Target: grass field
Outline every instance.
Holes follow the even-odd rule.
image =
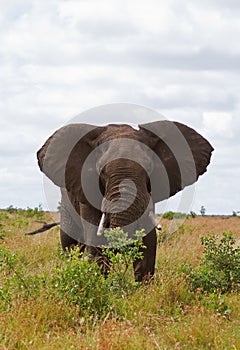
[[[155,281],[126,291],[111,292],[106,302],[110,302],[113,308],[106,307],[100,314],[92,313],[88,303],[87,309],[83,312],[85,306],[79,301],[71,303],[65,303],[64,293],[60,294],[53,283],[57,269],[63,262],[60,251],[58,228],[33,236],[24,236],[25,232],[31,231],[41,226],[36,220],[54,221],[49,213],[38,211],[5,210],[0,212],[0,288],[1,313],[0,318],[0,349],[104,349],[217,349],[240,349],[240,297],[238,293],[203,292],[201,288],[193,290],[189,284],[189,276],[185,273],[186,265],[196,269],[203,254],[203,247],[199,237],[217,234],[221,236],[223,232],[232,232],[238,244],[240,244],[240,217],[205,217],[187,218],[175,233],[169,235],[169,229],[174,221],[163,219],[161,222],[163,229],[159,236],[159,240]],[[95,278],[95,289],[98,289],[98,283]],[[108,294],[106,289],[98,292]],[[128,279],[133,278],[130,273]]]

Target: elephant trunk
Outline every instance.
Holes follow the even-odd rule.
[[[144,212],[148,217],[149,213],[150,194],[147,189],[147,186],[143,187],[145,186],[139,178],[139,182],[123,179],[123,181],[119,181],[119,178],[117,183],[110,183],[105,194],[102,204],[102,215],[97,233],[97,235],[102,235],[105,228],[109,228],[124,227],[130,225],[134,231],[135,230],[142,227],[137,227],[138,219],[144,215]],[[152,221],[152,217],[151,219],[149,215],[149,221]]]

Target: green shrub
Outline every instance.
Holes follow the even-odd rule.
[[[69,252],[63,259],[63,263],[55,268],[54,275],[52,280],[53,290],[56,291],[59,298],[64,300],[65,303],[79,305],[79,311],[83,316],[87,314],[90,315],[97,315],[101,317],[103,315],[111,308],[111,303],[109,303],[109,290],[103,275],[102,275],[101,270],[97,262],[89,262],[88,256],[81,256],[78,247]]]
[[[232,312],[232,310],[225,299],[228,299],[220,293],[209,293],[201,296],[201,305],[206,306],[210,309],[222,315],[226,318],[229,318]]]
[[[103,248],[103,255],[109,260],[110,272],[108,278],[111,279],[117,290],[121,291],[123,287],[126,290],[134,288],[135,284],[132,280],[128,278],[127,274],[128,270],[132,267],[134,261],[143,258],[143,250],[145,247],[142,240],[145,235],[144,229],[140,230],[137,230],[134,236],[136,238],[129,238],[128,233],[119,228],[116,228],[112,230],[105,230],[104,234],[108,242],[108,246]]]
[[[162,213],[162,218],[170,220],[184,218],[188,217],[187,216],[187,214],[179,212],[167,211],[169,212],[167,212],[163,214]]]
[[[45,281],[44,275],[36,276],[26,273],[25,266],[19,262],[19,259],[16,253],[9,251],[3,244],[0,248],[0,277],[1,281],[0,290],[0,309],[11,309],[12,301],[17,298],[21,298],[26,299],[31,296],[35,296],[40,294],[40,289],[44,287]]]
[[[34,208],[34,209],[28,207],[25,211],[25,216],[29,218],[32,217],[34,217],[38,219],[39,220],[44,219],[45,214],[42,208],[41,204],[39,204],[39,206]]]
[[[10,205],[10,206],[6,208],[6,211],[10,214],[12,214],[17,213],[18,209],[12,205]]]
[[[4,221],[9,219],[9,216],[5,210],[1,210],[0,213],[0,221]]]
[[[28,226],[29,224],[29,220],[24,217],[23,215],[19,214],[18,213],[15,217],[13,223],[12,221],[12,226],[21,229],[19,228],[24,228]]]
[[[55,268],[52,282],[53,290],[56,291],[59,298],[64,300],[68,304],[72,304],[77,305],[80,314],[85,317],[92,316],[102,318],[108,313],[114,312],[121,302],[123,296],[132,292],[141,284],[135,282],[127,276],[127,272],[133,261],[142,257],[142,252],[139,250],[144,247],[142,243],[142,238],[144,234],[143,230],[136,232],[136,239],[129,238],[127,233],[119,228],[104,232],[109,244],[107,247],[103,247],[102,252],[103,256],[108,260],[110,268],[108,274],[104,276],[101,266],[94,260],[85,254],[80,253],[78,246],[66,254],[62,254],[62,262]]]
[[[23,217],[30,218],[34,217],[39,220],[44,219],[45,215],[45,213],[42,208],[42,206],[40,203],[39,206],[32,209],[32,208],[27,207],[27,209],[18,208],[11,205],[3,211],[7,212],[5,213],[14,214],[18,214],[18,216],[22,218]]]
[[[234,238],[232,232],[224,232],[223,236],[220,240],[215,236],[201,238],[201,242],[204,247],[204,256],[199,266],[195,270],[191,269],[189,276],[193,290],[200,289],[207,292],[218,292],[223,293],[235,291],[240,291],[240,246],[237,246]]]

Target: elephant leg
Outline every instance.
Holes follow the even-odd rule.
[[[69,236],[61,229],[60,230],[60,237],[62,249],[65,251],[71,248],[72,248],[77,245],[80,247],[80,252],[83,252],[85,248],[85,245],[80,243],[73,238]]]
[[[98,247],[88,246],[87,247],[87,253],[89,254],[89,258],[90,262],[92,261],[96,261],[99,266],[101,267],[101,271],[106,278],[110,269],[110,262],[108,258],[102,254],[102,249]]]
[[[60,238],[62,247],[64,251],[77,245],[80,247],[80,251],[84,251],[85,245],[78,242],[84,242],[84,236],[83,227],[81,221],[79,203],[78,199],[72,194],[65,189],[63,187],[61,190],[62,197],[61,202],[60,217],[61,215],[60,224]]]
[[[156,232],[154,228],[153,230],[146,235],[143,239],[143,244],[147,247],[142,249],[143,257],[143,259],[139,259],[137,260],[133,263],[135,280],[137,282],[147,281],[151,279],[153,277],[154,273],[156,256],[157,238]]]

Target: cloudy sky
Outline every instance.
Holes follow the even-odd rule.
[[[194,128],[208,139],[215,149],[208,171],[195,185],[193,205],[190,209],[198,212],[203,204],[208,214],[229,214],[240,209],[239,182],[240,168],[239,162],[240,146],[240,20],[240,3],[236,0],[173,1],[169,0],[128,1],[60,0],[19,0],[8,2],[0,0],[0,150],[1,165],[0,170],[0,208],[12,205],[19,207],[47,206],[43,189],[43,177],[38,168],[36,160],[36,152],[52,132],[84,111],[99,105],[118,103],[127,103],[145,106],[164,115],[167,119],[180,121]],[[87,122],[94,124],[120,121],[115,114],[108,118],[97,115]],[[178,210],[178,195],[166,204],[165,210]],[[138,123],[149,122],[140,116],[125,117],[124,122]]]

